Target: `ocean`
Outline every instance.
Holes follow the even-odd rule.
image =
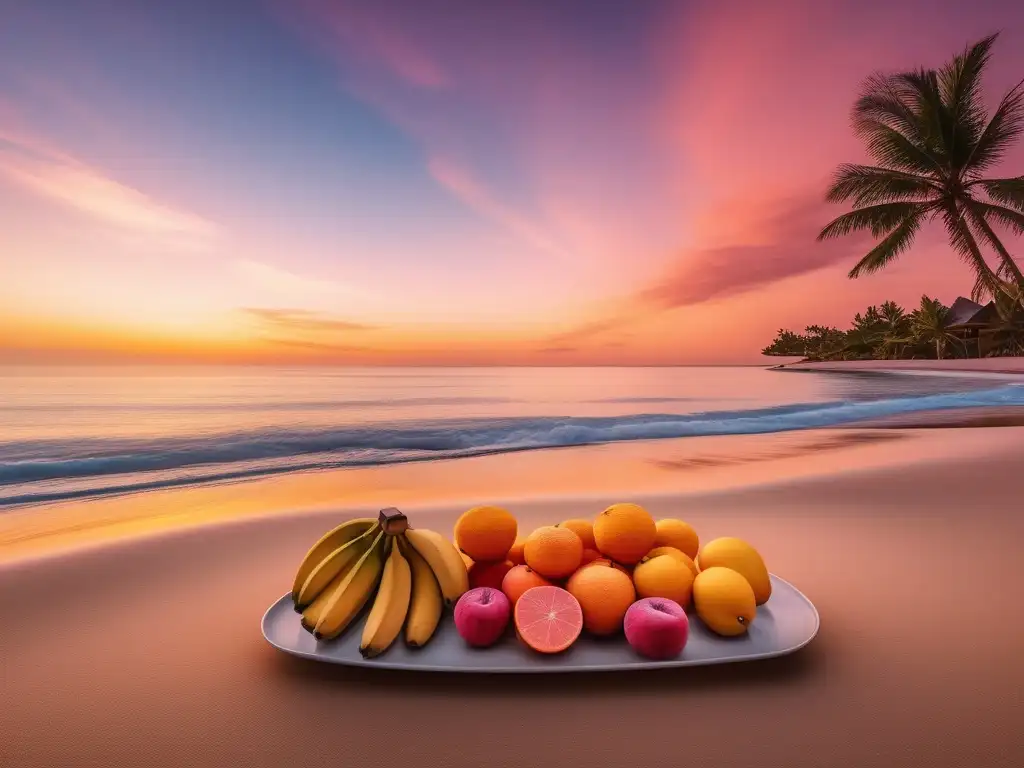
[[[906,374],[785,372],[756,367],[594,368],[218,368],[118,367],[70,368],[0,368],[0,507],[136,492],[165,487],[229,481],[272,474],[459,457],[610,442],[785,431],[835,426],[865,419],[927,410],[1024,404],[1024,386],[996,377]]]

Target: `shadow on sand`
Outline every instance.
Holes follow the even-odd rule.
[[[316,688],[331,686],[355,693],[368,688],[413,694],[428,684],[432,693],[470,697],[533,698],[546,693],[561,693],[574,688],[582,695],[592,692],[603,695],[648,692],[659,688],[688,689],[699,695],[707,690],[733,686],[769,689],[804,684],[824,674],[826,652],[819,637],[814,643],[791,655],[771,659],[696,667],[555,674],[480,674],[406,671],[383,668],[378,670],[322,663],[291,656],[270,648],[266,649],[267,674],[281,675],[298,685]]]

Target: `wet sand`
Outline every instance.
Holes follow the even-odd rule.
[[[1024,429],[921,430],[908,437],[835,450],[852,467],[737,487],[756,461],[707,470],[738,473],[731,488],[714,482],[686,493],[631,494],[658,515],[686,517],[705,538],[734,533],[757,543],[772,571],[796,584],[818,607],[823,625],[814,643],[793,656],[771,661],[647,674],[478,678],[345,670],[293,659],[267,646],[258,629],[263,610],[289,588],[293,568],[310,543],[339,518],[336,511],[253,517],[83,549],[9,561],[0,567],[0,615],[4,679],[0,691],[0,764],[7,768],[179,766],[552,766],[872,766],[1018,766],[1024,743],[1024,664],[1019,663],[1024,624],[1018,591],[1024,583],[1024,517],[1018,479],[1024,466]],[[594,498],[521,501],[513,507],[524,527],[592,513],[621,496],[600,492]],[[447,531],[462,505],[446,504],[412,510],[418,524]],[[686,469],[653,468],[685,482]],[[893,465],[891,451],[917,456]],[[663,446],[662,459],[686,456]],[[866,460],[878,452],[890,466]]]
[[[938,360],[864,360],[784,363],[776,367],[777,370],[796,371],[841,372],[847,373],[859,371],[870,372],[920,372],[975,375],[980,374],[1017,375],[1024,374],[1024,357],[1004,357]]]
[[[42,505],[0,508],[0,563],[85,546],[104,545],[111,541],[161,535],[164,531],[254,517],[300,514],[343,508],[375,509],[396,505],[415,512],[485,502],[512,504],[549,499],[630,498],[638,494],[702,493],[754,484],[831,474],[857,467],[864,469],[983,454],[1010,438],[1001,430],[966,429],[941,431],[898,428],[927,426],[928,418],[941,419],[941,427],[1024,424],[1024,408],[1010,409],[973,409],[904,416],[871,424],[768,434],[628,442],[501,454],[456,460],[281,475],[235,483],[182,487],[131,495],[99,497]]]

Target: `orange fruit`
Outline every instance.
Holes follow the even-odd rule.
[[[594,520],[593,529],[597,549],[605,556],[624,565],[632,565],[636,563],[653,548],[657,532],[654,519],[643,507],[630,503],[621,503],[609,506]]]
[[[582,610],[585,629],[596,635],[612,634],[621,630],[626,612],[636,599],[636,595],[633,583],[629,575],[614,567],[590,567],[580,569],[569,580],[565,588],[578,600]]]
[[[601,554],[595,549],[585,547],[581,559],[581,567],[596,560],[601,559]]]
[[[581,565],[580,569],[599,566],[614,568],[631,577],[632,570],[607,558],[602,557]]]
[[[646,554],[645,559],[651,559],[660,555],[668,555],[674,557],[688,566],[695,578],[699,570],[694,560],[676,548],[669,546],[658,546]]]
[[[513,613],[514,621],[519,638],[531,648],[542,653],[558,653],[570,647],[580,635],[583,627],[583,614],[579,603],[575,597],[565,589],[555,586],[538,586],[526,590],[517,600]]]
[[[691,560],[697,556],[700,544],[698,535],[692,526],[685,522],[677,519],[661,519],[656,522],[656,535],[654,547],[668,546],[677,549],[688,556]]]
[[[506,573],[501,585],[501,589],[509,600],[513,607],[524,592],[529,589],[538,586],[552,586],[549,581],[525,565],[517,565]]]
[[[492,506],[479,506],[471,509],[461,515],[455,525],[454,536],[456,547],[475,561],[493,562],[505,560],[516,539],[517,531],[517,522],[514,516],[503,508]]]
[[[537,528],[527,539],[524,548],[524,556],[526,563],[536,572],[550,579],[559,579],[567,577],[579,567],[582,559],[583,546],[579,536],[569,529],[552,526]]]
[[[660,555],[650,559],[645,559],[634,568],[633,579],[637,595],[641,598],[663,598],[673,600],[686,609],[691,599],[694,577],[688,566],[680,560],[669,555]]]
[[[522,565],[526,563],[523,555],[523,551],[525,543],[525,539],[518,536],[506,555],[506,559],[517,565]]]
[[[570,529],[578,535],[583,543],[585,549],[597,550],[592,525],[589,521],[582,519],[571,519],[558,524],[556,526]]]
[[[482,562],[474,563],[469,569],[468,575],[470,588],[485,587],[490,587],[497,590],[501,590],[504,577],[515,565],[508,561],[486,563]]]

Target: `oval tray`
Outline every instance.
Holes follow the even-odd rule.
[[[286,594],[268,609],[262,620],[263,635],[271,645],[290,654],[323,662],[354,666],[442,672],[483,673],[551,673],[607,671],[705,665],[770,658],[795,652],[809,643],[819,630],[819,617],[814,605],[792,585],[771,574],[773,589],[770,600],[758,608],[756,619],[746,635],[736,638],[719,637],[708,630],[690,611],[690,634],[685,648],[677,658],[663,661],[646,660],[634,652],[621,634],[611,638],[598,638],[583,631],[575,644],[561,654],[547,655],[534,652],[518,640],[511,625],[507,636],[490,648],[477,649],[467,646],[457,633],[450,611],[446,611],[434,636],[425,647],[416,650],[406,647],[401,637],[384,653],[374,659],[364,659],[358,651],[367,610],[340,637],[328,642],[319,642],[300,625],[300,614],[295,612],[290,594]]]

